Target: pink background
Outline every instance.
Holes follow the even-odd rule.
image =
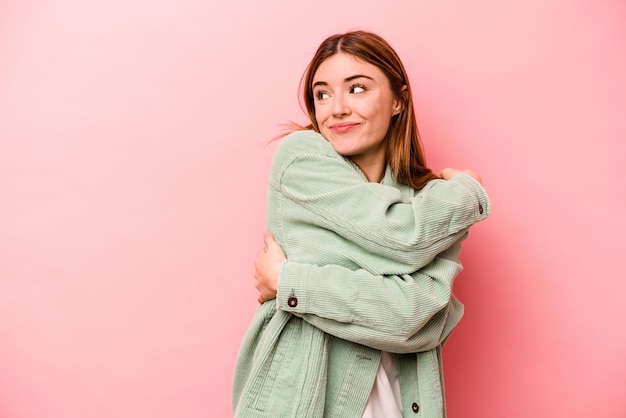
[[[256,307],[252,265],[264,228],[266,180],[274,145],[264,145],[286,120],[305,121],[296,93],[301,73],[318,44],[330,34],[360,27],[381,33],[396,47],[411,75],[421,130],[431,167],[471,167],[481,173],[493,203],[493,217],[475,227],[463,253],[465,268],[456,290],[466,305],[466,316],[444,351],[450,418],[585,417],[626,417],[626,303],[625,222],[623,212],[626,111],[626,4],[619,0],[441,1],[251,1],[39,0],[0,2],[0,418],[229,417],[232,372],[240,340]]]

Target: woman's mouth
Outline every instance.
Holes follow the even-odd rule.
[[[360,124],[356,123],[339,123],[341,124],[336,124],[331,126],[330,129],[335,133],[341,134],[342,133],[346,133],[352,130]]]

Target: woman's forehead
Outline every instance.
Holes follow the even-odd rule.
[[[358,75],[366,76],[373,79],[377,79],[381,77],[385,77],[382,71],[376,66],[353,55],[344,53],[337,53],[328,58],[321,63],[315,72],[313,78],[313,84],[321,82],[344,82],[349,78],[353,78]]]

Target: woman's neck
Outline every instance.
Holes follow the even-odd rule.
[[[364,175],[369,182],[380,182],[384,179],[386,164],[384,159],[379,159],[371,161],[356,161],[353,159],[351,160],[357,165]]]

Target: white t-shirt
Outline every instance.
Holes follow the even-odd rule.
[[[398,377],[395,357],[387,352],[382,352],[380,362],[375,381],[363,414],[362,418],[402,418],[403,416],[401,397]]]

